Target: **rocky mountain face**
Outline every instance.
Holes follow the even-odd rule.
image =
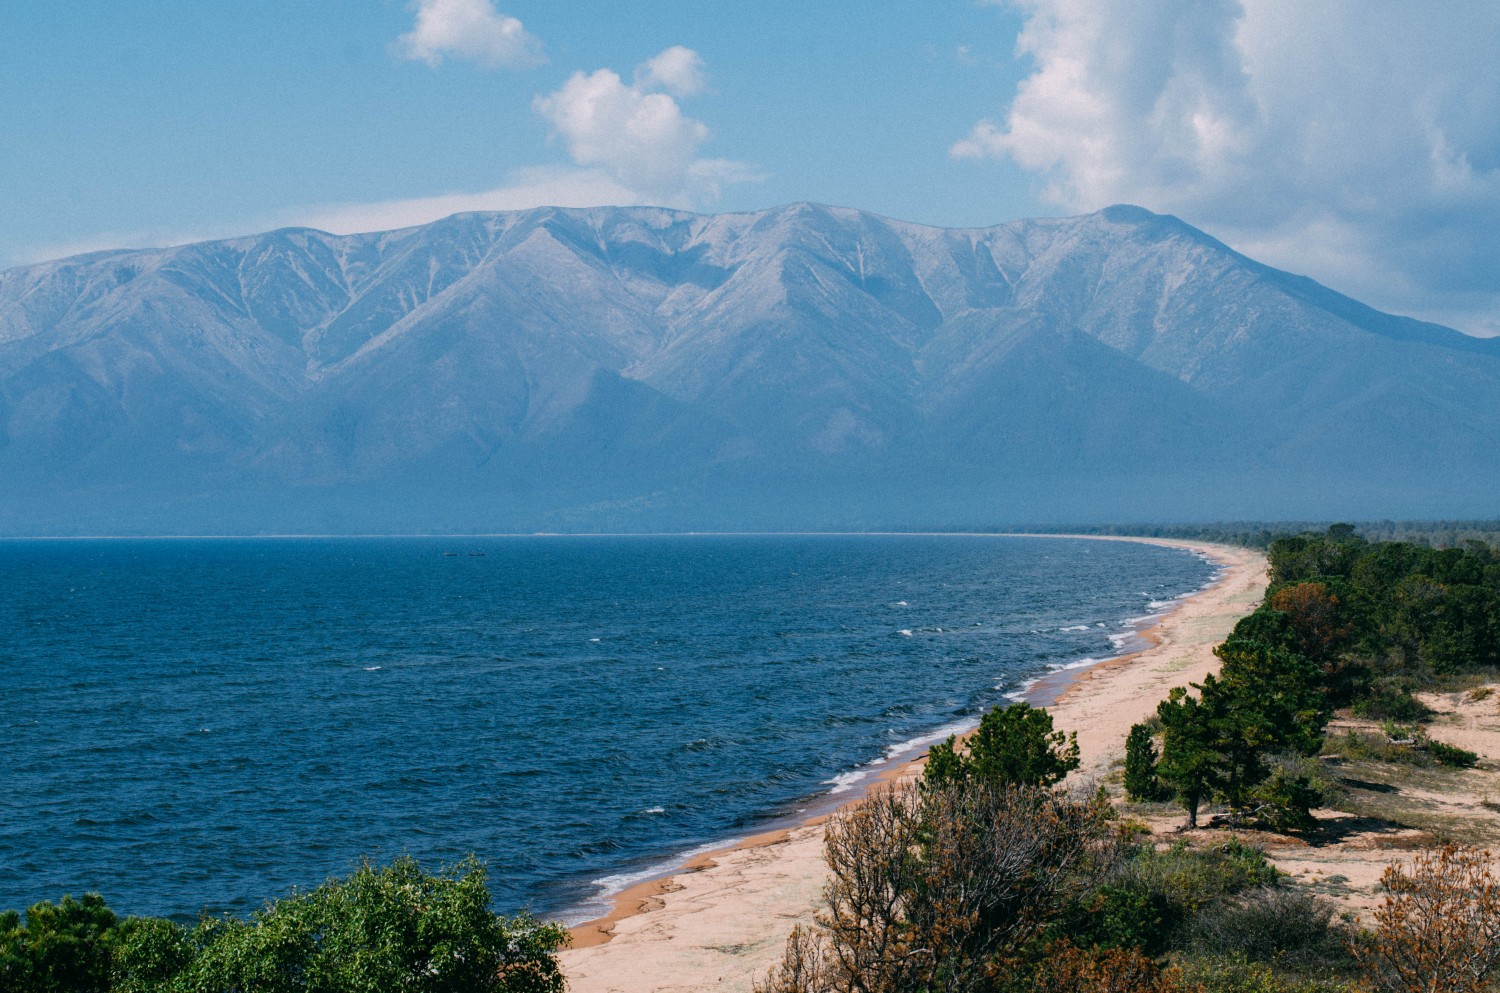
[[[641,207],[458,215],[420,228],[345,237],[298,229],[167,249],[98,253],[0,272],[0,533],[202,533],[834,527],[1493,513],[1500,486],[1500,343],[1377,312],[1305,279],[1257,264],[1176,219],[1121,205],[1091,215],[961,230],[922,227],[845,209],[799,204],[764,212],[708,216]]]

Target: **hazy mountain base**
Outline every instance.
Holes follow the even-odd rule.
[[[848,210],[802,204],[751,214],[705,216],[646,208],[475,213],[396,232],[338,237],[302,229],[170,249],[104,253],[0,272],[0,533],[600,530],[862,527],[1126,520],[1482,515],[1500,484],[1500,345],[1372,310],[1304,279],[1260,266],[1177,220],[1132,207],[969,230],[933,229]]]

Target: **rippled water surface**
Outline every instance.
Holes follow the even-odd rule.
[[[860,777],[869,762],[968,719],[1048,669],[1115,652],[1136,619],[1207,582],[1213,567],[1181,550],[1115,542],[961,536],[817,536],[425,539],[175,540],[0,542],[0,716],[6,750],[0,769],[0,910],[96,889],[120,912],[194,918],[200,911],[246,913],[270,898],[347,871],[360,858],[410,853],[435,866],[475,852],[489,863],[497,907],[579,916],[601,892],[690,848],[750,831]]]

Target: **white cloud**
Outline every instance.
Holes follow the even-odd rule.
[[[613,69],[575,73],[561,88],[534,101],[533,108],[549,122],[553,136],[562,139],[572,160],[581,167],[599,169],[652,203],[677,205],[714,197],[722,183],[747,180],[755,172],[744,164],[699,158],[699,150],[711,135],[706,125],[684,113],[675,96],[699,92],[704,84],[700,58],[688,48],[671,47],[637,68],[634,82],[627,85]]]
[[[1123,200],[1178,214],[1263,260],[1310,275],[1380,306],[1448,322],[1478,333],[1495,328],[1500,309],[1500,73],[1491,50],[1500,30],[1500,5],[1478,2],[1437,5],[1370,4],[1355,0],[1300,4],[1284,0],[1147,0],[1130,4],[1103,4],[1082,0],[1019,0],[1026,21],[1018,46],[1036,65],[1000,119],[981,122],[950,150],[957,157],[1008,157],[1043,177],[1047,198],[1070,209],[1088,210]]]
[[[682,46],[671,46],[636,68],[636,83],[648,88],[657,87],[677,96],[686,97],[702,92],[706,84],[701,57],[694,51]]]
[[[491,0],[415,0],[412,6],[417,15],[413,30],[397,39],[393,47],[399,57],[436,66],[447,56],[471,60],[492,68],[503,67],[524,68],[542,62],[540,42],[526,31],[520,20],[497,12]]]
[[[717,200],[726,186],[760,181],[765,176],[750,164],[698,155],[710,132],[703,123],[685,115],[674,97],[702,92],[705,86],[702,59],[691,50],[674,45],[638,67],[629,86],[612,69],[575,73],[559,90],[534,100],[534,109],[548,121],[555,136],[562,138],[573,163],[533,166],[509,171],[502,184],[491,189],[359,203],[335,203],[296,208],[218,229],[193,233],[149,232],[100,236],[68,245],[40,247],[7,260],[16,264],[111,247],[154,247],[263,231],[274,227],[307,226],[340,234],[386,230],[423,224],[460,212],[520,210],[544,206],[577,207],[648,205],[697,210]]]
[[[338,234],[385,230],[427,223],[459,212],[521,210],[540,206],[589,207],[638,203],[637,195],[601,171],[558,167],[532,167],[511,172],[505,185],[486,191],[446,194],[370,203],[324,205],[290,213],[279,223],[316,228]]]

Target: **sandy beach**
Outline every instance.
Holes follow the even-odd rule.
[[[789,829],[747,839],[734,846],[702,856],[671,877],[647,882],[620,893],[610,916],[573,928],[574,946],[560,957],[574,993],[684,993],[709,989],[745,991],[777,961],[793,924],[811,919],[820,901],[826,873],[822,855],[822,818]],[[1212,558],[1223,570],[1218,583],[1186,599],[1142,633],[1148,647],[1131,654],[1041,681],[1032,689],[1033,700],[1047,704],[1059,729],[1077,732],[1082,762],[1077,778],[1101,776],[1122,753],[1129,726],[1149,716],[1171,687],[1195,681],[1218,668],[1211,650],[1261,599],[1267,582],[1264,554],[1236,547],[1163,539],[1102,538],[1090,540],[1135,540],[1190,549]],[[889,771],[886,776],[911,774],[920,768],[920,760]]]

